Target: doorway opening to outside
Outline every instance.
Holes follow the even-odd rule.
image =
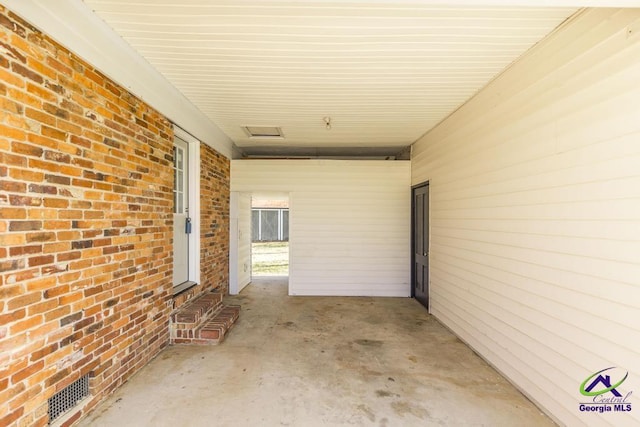
[[[251,202],[251,226],[252,232],[251,247],[252,277],[267,277],[271,276],[288,277],[289,273],[289,200],[288,195],[264,194],[253,194]]]

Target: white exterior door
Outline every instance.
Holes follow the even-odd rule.
[[[188,144],[183,140],[176,138],[174,144],[174,214],[173,247],[174,251],[173,264],[173,282],[174,288],[189,281],[189,241],[191,230],[191,221],[189,217],[189,190],[188,185],[189,181],[188,148]]]

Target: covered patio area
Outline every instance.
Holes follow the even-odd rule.
[[[542,426],[554,424],[505,379],[432,317],[416,300],[408,298],[318,297],[288,297],[286,278],[255,279],[240,295],[227,298],[229,303],[242,305],[242,317],[221,346],[173,346],[166,349],[83,421],[82,426],[269,426],[280,425],[301,426],[334,425],[419,426],[441,425],[490,426]]]

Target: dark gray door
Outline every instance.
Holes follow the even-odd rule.
[[[429,307],[429,187],[427,183],[413,189],[413,275],[413,289],[412,294],[418,301],[428,309]]]

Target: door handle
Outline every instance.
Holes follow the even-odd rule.
[[[191,218],[187,217],[185,223],[185,234],[191,234],[192,229]]]
[[[428,256],[428,252],[424,252],[423,255],[423,256],[427,257],[425,256]]]

